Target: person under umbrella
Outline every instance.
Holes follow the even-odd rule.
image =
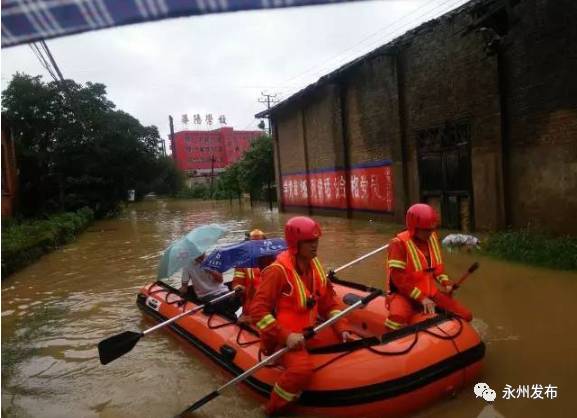
[[[183,296],[187,296],[197,300],[201,303],[204,304],[231,291],[224,283],[222,273],[205,268],[201,264],[207,255],[203,253],[183,268],[181,282],[180,292]],[[217,312],[222,314],[231,319],[236,319],[236,310],[242,305],[242,298],[235,296],[209,306],[204,310],[208,313]]]
[[[184,296],[189,295],[196,302],[206,303],[230,291],[223,281],[222,274],[201,266],[207,250],[226,234],[226,229],[217,224],[198,226],[179,239],[171,243],[164,253],[159,265],[158,274],[158,279],[170,277],[175,273],[182,269],[182,273],[180,293]],[[212,309],[220,312],[229,317],[236,319],[234,313],[241,303],[240,299],[228,298],[217,304],[213,305]]]
[[[243,307],[243,316],[248,320],[249,306],[260,283],[261,277],[261,271],[275,260],[274,256],[259,257],[256,267],[236,267],[234,273],[232,285],[234,289],[238,288],[242,289]],[[248,240],[263,240],[267,238],[262,231],[258,229],[253,229],[248,236]]]

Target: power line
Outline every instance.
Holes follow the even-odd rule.
[[[276,100],[277,94],[272,95],[261,92],[261,95],[265,98],[261,99],[257,99],[259,103],[266,103],[267,107],[267,110],[271,108],[271,104],[278,103],[279,101],[277,98]],[[270,114],[267,119],[268,119],[269,124],[268,125],[268,130],[269,136],[272,136],[272,132]]]
[[[406,28],[418,22],[422,22],[422,18],[429,14],[435,15],[437,10],[448,3],[453,2],[440,13],[443,14],[458,4],[464,2],[464,0],[446,0],[430,9],[399,26],[402,21],[420,11],[434,0],[430,0],[429,2],[419,7],[404,15],[389,25],[374,32],[352,45],[333,56],[321,62],[310,67],[301,73],[283,82],[282,84],[287,84],[291,81],[302,77],[310,73],[314,74],[321,72],[327,72],[324,68],[327,63],[337,60],[339,64],[348,62],[357,57],[359,53],[354,53],[352,57],[339,58],[349,51],[357,49],[358,46],[362,44],[367,40],[382,32],[386,29],[387,30],[380,39],[372,43],[375,47],[383,45],[384,42],[389,40],[390,35]],[[432,18],[430,15],[424,19]],[[390,28],[397,26],[394,30]]]
[[[65,82],[62,74],[52,54],[44,40],[40,40],[40,44],[44,50],[48,57],[53,67],[56,71],[58,75],[58,77],[61,82]]]
[[[57,76],[56,75],[53,71],[50,65],[44,56],[42,52],[38,46],[34,43],[30,43],[29,45],[32,51],[42,66],[46,69],[49,74],[54,80],[54,81],[58,82]]]

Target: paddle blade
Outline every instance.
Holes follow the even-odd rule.
[[[179,414],[179,415],[175,416],[175,418],[181,418],[194,411],[212,400],[220,395],[220,393],[216,390],[215,390],[198,401]]]
[[[98,350],[101,364],[105,365],[118,358],[130,351],[136,344],[143,335],[144,334],[128,331],[127,331],[120,334],[113,336],[101,341],[98,345]]]
[[[474,262],[476,263],[472,264],[468,270],[468,273],[472,273],[478,269],[479,268],[479,264],[478,262]]]

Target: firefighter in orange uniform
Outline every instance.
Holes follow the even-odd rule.
[[[321,229],[315,221],[309,217],[300,216],[289,219],[285,227],[285,237],[288,249],[278,255],[275,262],[263,270],[261,284],[257,291],[250,308],[250,313],[261,335],[261,346],[264,353],[269,355],[285,346],[292,349],[281,358],[280,363],[286,369],[274,386],[265,409],[267,415],[274,415],[296,399],[308,384],[313,374],[313,363],[306,348],[338,343],[348,339],[347,324],[344,319],[336,322],[332,327],[326,328],[318,334],[305,342],[303,330],[314,326],[319,314],[324,320],[340,313],[333,288],[326,275],[320,262],[316,256]]]
[[[387,301],[389,316],[385,323],[388,330],[396,330],[411,323],[413,316],[420,311],[421,305],[425,313],[434,313],[436,306],[453,313],[468,321],[472,320],[472,315],[470,311],[448,295],[454,286],[444,271],[441,248],[436,232],[439,222],[438,214],[431,206],[419,203],[411,206],[408,210],[406,216],[406,223],[407,229],[391,240],[388,250],[387,269],[388,283],[391,294],[387,296]],[[437,289],[437,283],[441,289]]]
[[[233,288],[241,287],[243,293],[243,314],[247,314],[252,299],[260,283],[261,277],[261,268],[257,267],[251,268],[236,268],[234,274],[232,284]],[[248,239],[251,240],[262,240],[266,238],[263,232],[259,229],[255,229],[250,232]]]

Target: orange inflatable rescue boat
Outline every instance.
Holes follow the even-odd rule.
[[[422,321],[402,329],[385,334],[384,322],[387,316],[384,297],[380,296],[363,309],[357,309],[347,316],[357,339],[350,342],[310,350],[315,363],[315,373],[309,386],[302,394],[293,411],[304,414],[348,417],[378,416],[382,417],[403,415],[423,408],[435,401],[452,395],[465,385],[475,380],[480,371],[485,347],[479,336],[470,324],[457,317],[446,314],[424,317]],[[258,333],[246,325],[237,323],[217,314],[208,314],[201,311],[170,324],[171,328],[189,343],[233,376],[239,375],[264,358],[259,349]],[[142,287],[136,302],[144,313],[159,321],[164,321],[198,305],[193,301],[184,301],[177,290],[162,282],[156,282]],[[268,397],[282,370],[277,364],[261,368],[244,383],[264,399]],[[338,297],[344,308],[370,293],[371,288],[334,278],[333,283]]]

